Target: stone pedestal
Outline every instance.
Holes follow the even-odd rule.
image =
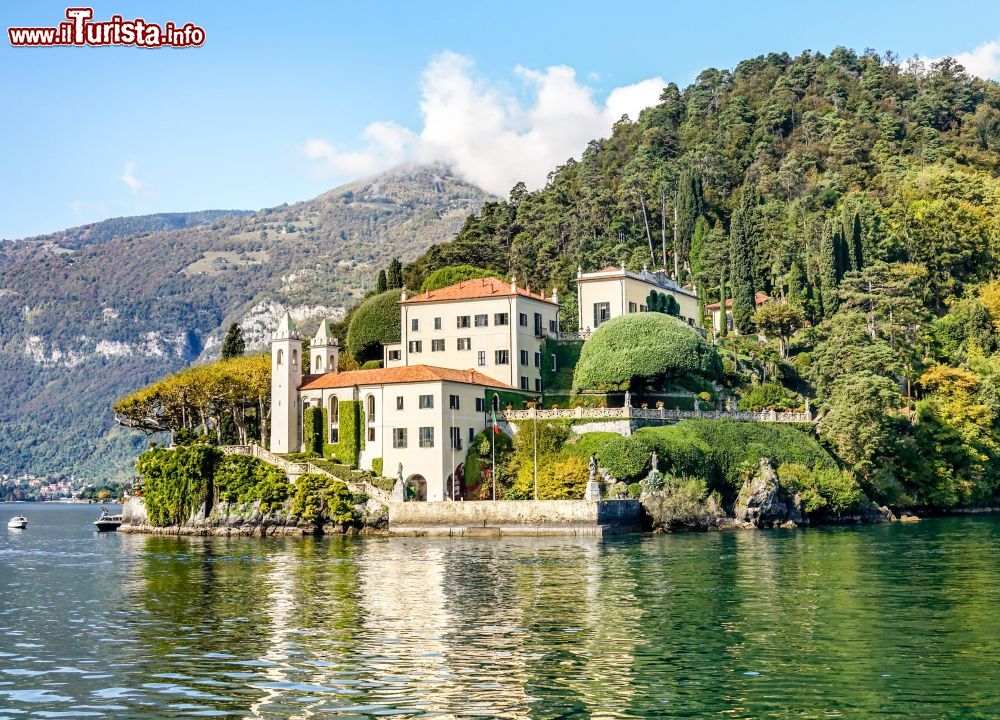
[[[586,486],[584,499],[590,501],[596,501],[601,499],[601,492],[600,483],[595,480],[589,480]]]
[[[395,482],[390,497],[390,502],[406,502],[406,491],[405,482],[400,479]]]

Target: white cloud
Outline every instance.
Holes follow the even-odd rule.
[[[135,163],[132,161],[127,161],[120,179],[124,182],[127,187],[135,194],[139,194],[143,188],[143,184],[137,177],[135,173],[136,167]]]
[[[405,162],[446,162],[466,179],[496,194],[506,194],[516,182],[523,180],[531,189],[542,185],[553,167],[579,155],[591,139],[608,135],[612,126],[624,113],[635,119],[641,109],[656,104],[665,82],[660,76],[613,89],[602,103],[595,98],[593,88],[578,81],[575,70],[567,66],[553,66],[540,70],[517,67],[514,74],[532,98],[526,105],[506,91],[478,77],[472,58],[448,52],[434,58],[423,73],[420,107],[423,125],[418,132],[391,122],[374,122],[365,129],[360,146],[342,149],[319,137],[306,140],[299,149],[319,175],[349,180]]]
[[[968,73],[986,79],[1000,80],[1000,40],[991,40],[976,47],[970,51],[956,53],[949,56],[963,66]],[[917,59],[927,67],[943,58],[932,58],[920,55]],[[910,61],[904,61],[904,67],[910,65]]]

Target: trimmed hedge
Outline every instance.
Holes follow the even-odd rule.
[[[342,464],[356,468],[358,464],[362,438],[362,416],[361,401],[339,401],[339,439],[337,443],[324,443],[323,452],[324,457],[336,460]]]
[[[326,409],[319,407],[310,407],[303,412],[303,444],[304,452],[318,455],[322,455],[326,437]]]
[[[637,313],[618,317],[602,324],[584,344],[574,373],[573,386],[575,390],[622,390],[630,388],[663,388],[670,381],[692,374],[714,379],[722,376],[722,363],[714,347],[699,334],[680,320],[660,313]]]
[[[382,349],[385,344],[396,343],[401,340],[400,309],[398,304],[402,290],[394,289],[374,296],[363,302],[353,313],[346,337],[347,350],[351,357],[359,363],[382,359]]]
[[[372,459],[372,472],[377,476],[383,476],[383,457],[377,457]]]
[[[573,375],[583,347],[583,343],[579,341],[558,340],[551,338],[545,338],[542,342],[542,358],[541,375],[547,403],[549,394],[568,394],[573,385]],[[556,371],[552,371],[552,355],[556,356]]]

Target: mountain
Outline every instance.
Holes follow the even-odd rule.
[[[401,167],[333,190],[308,201],[265,209],[255,213],[212,211],[120,218],[38,237],[0,243],[0,429],[0,473],[75,474],[104,478],[128,475],[139,438],[114,426],[109,406],[114,399],[166,373],[217,353],[222,329],[234,321],[242,324],[250,348],[261,348],[286,307],[299,319],[340,316],[375,280],[377,272],[395,255],[411,262],[433,244],[449,239],[489,196],[485,192],[454,177],[445,167]]]

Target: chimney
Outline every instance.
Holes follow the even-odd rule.
[[[513,293],[517,293],[516,275],[515,275],[511,277],[511,292]]]
[[[552,293],[551,298],[553,302],[558,302],[558,292],[556,287],[552,287]]]
[[[583,273],[582,269],[582,265],[578,264],[577,271],[577,278],[581,278]]]
[[[405,286],[402,288],[401,295],[401,300],[406,301],[408,296],[407,289]]]

